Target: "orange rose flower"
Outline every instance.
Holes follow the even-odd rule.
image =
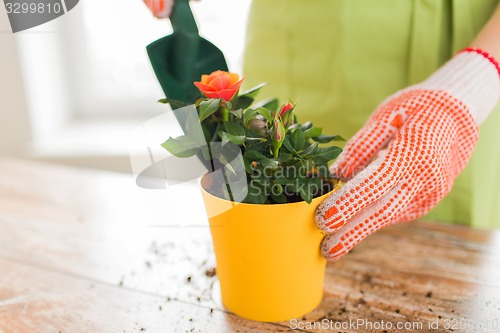
[[[239,79],[239,75],[234,73],[225,72],[218,70],[208,75],[202,75],[201,82],[194,82],[194,84],[206,97],[211,98],[220,98],[229,101],[236,95],[240,88],[243,78]]]

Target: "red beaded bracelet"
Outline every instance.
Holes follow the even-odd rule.
[[[476,53],[481,55],[491,62],[495,67],[500,77],[500,66],[497,60],[487,52],[479,48],[469,47],[468,47],[464,49],[458,52],[458,53],[467,52],[472,53]]]

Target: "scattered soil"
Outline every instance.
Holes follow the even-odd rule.
[[[216,271],[215,267],[213,268],[208,269],[205,271],[205,275],[208,277],[210,277],[210,278],[215,276],[216,275]]]

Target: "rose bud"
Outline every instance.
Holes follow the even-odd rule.
[[[273,154],[274,152],[274,157],[278,157],[279,150],[283,143],[285,136],[285,128],[281,120],[277,119],[278,120],[274,120],[274,125],[271,133],[271,137],[274,149]]]
[[[229,101],[236,95],[239,90],[243,80],[243,78],[239,79],[239,75],[238,74],[226,72],[218,70],[214,72],[209,75],[202,75],[201,82],[194,82],[194,84],[202,93],[204,95],[209,98],[220,98]]]
[[[284,117],[282,119],[283,122],[285,127],[286,128],[290,127],[293,123],[294,124],[295,119],[294,118],[294,110],[290,110],[289,112],[285,113]]]
[[[289,111],[294,110],[292,109],[296,106],[291,102],[286,102],[281,108],[279,114],[280,117],[282,117]]]
[[[264,120],[260,119],[254,119],[256,118],[249,120],[248,124],[248,128],[255,131],[259,133],[259,135],[264,136],[266,135],[266,123]]]
[[[295,105],[291,102],[286,102],[281,108],[279,114],[279,116],[282,120],[284,124],[285,128],[287,128],[294,123],[294,109]]]

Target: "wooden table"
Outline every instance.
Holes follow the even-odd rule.
[[[500,232],[484,232],[461,227],[419,222],[390,227],[368,238],[342,260],[327,267],[324,300],[316,310],[295,322],[262,323],[241,319],[221,307],[217,278],[214,274],[214,260],[209,231],[199,192],[194,184],[180,185],[167,190],[147,190],[136,187],[132,176],[105,172],[89,171],[53,165],[2,158],[0,162],[0,332],[284,332],[301,326],[306,331],[349,332],[363,331],[386,332],[500,332]],[[361,323],[357,330],[349,326],[351,322]],[[396,329],[406,323],[408,329]],[[318,322],[327,325],[318,329]],[[190,221],[185,215],[189,211]]]

